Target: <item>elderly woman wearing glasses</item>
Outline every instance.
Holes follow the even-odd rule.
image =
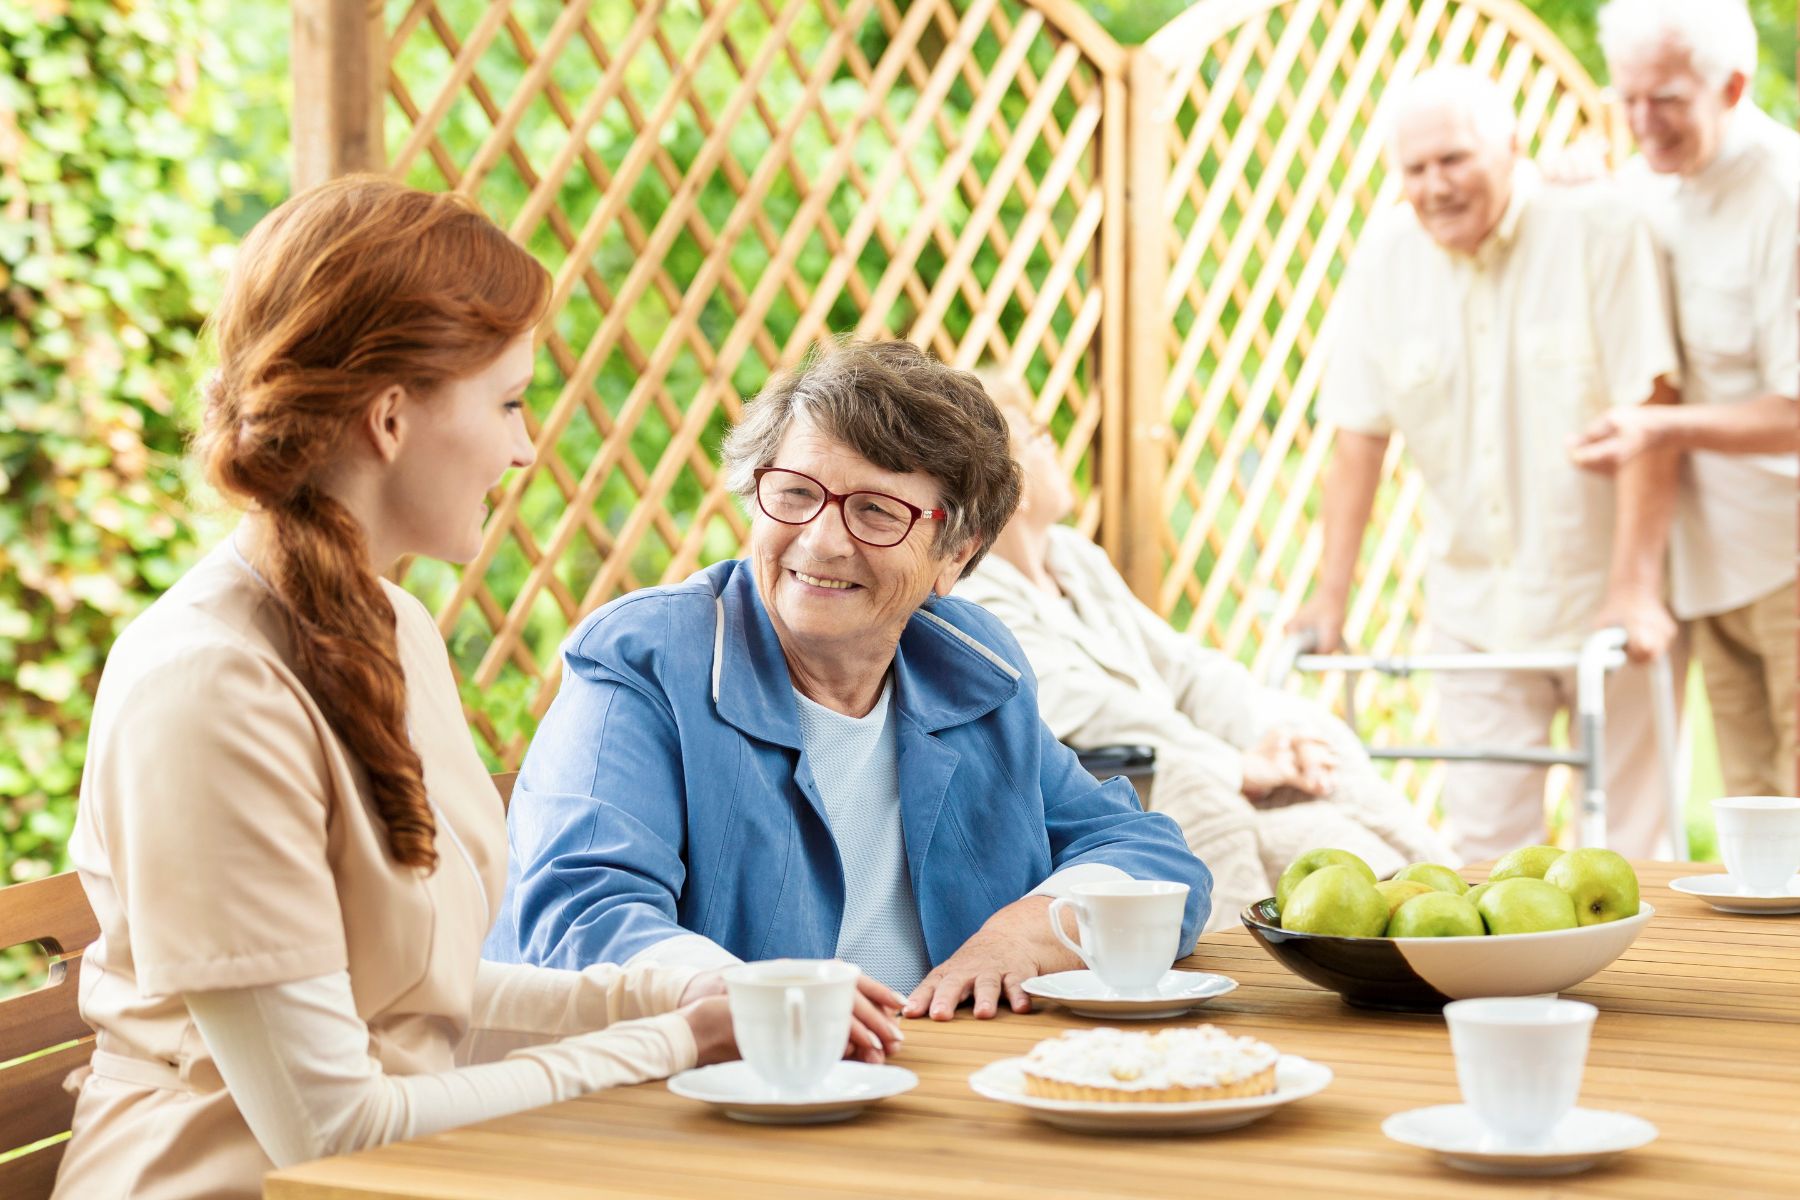
[[[510,810],[510,881],[488,956],[571,968],[602,961],[726,966],[741,959],[839,956],[866,972],[851,1049],[870,1062],[892,1052],[901,1036],[889,1013],[948,1019],[970,997],[976,1017],[1029,1007],[1022,985],[1031,976],[1080,966],[1051,936],[1049,901],[1081,881],[1131,877],[1189,884],[1182,947],[1190,946],[1208,916],[1209,875],[1168,817],[1141,811],[1126,781],[1096,782],[1043,725],[1028,664],[1005,627],[981,609],[947,596],[1005,527],[1021,490],[1006,423],[973,375],[943,367],[906,342],[837,345],[768,385],[724,444],[725,477],[753,514],[748,556],[715,564],[679,584],[633,592],[593,614],[565,643],[563,683],[529,750]]]

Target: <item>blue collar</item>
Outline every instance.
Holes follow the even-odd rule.
[[[708,569],[720,622],[715,631],[714,692],[720,717],[753,738],[799,750],[801,745],[794,691],[785,656],[756,587],[748,560],[734,560]],[[969,723],[997,709],[1019,692],[1019,673],[958,621],[955,601],[916,611],[902,634],[894,656],[894,704],[900,714],[929,733]]]

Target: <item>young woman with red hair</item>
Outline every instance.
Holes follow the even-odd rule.
[[[233,534],[131,625],[113,648],[99,689],[71,854],[102,927],[80,975],[82,1013],[98,1034],[91,1067],[81,1071],[73,1137],[58,1180],[58,1197],[257,1197],[271,1167],[420,1135],[734,1055],[728,1013],[716,979],[673,967],[560,971],[479,961],[505,879],[503,809],[466,730],[444,646],[427,609],[379,573],[404,554],[467,562],[479,549],[485,497],[507,469],[533,461],[520,407],[550,286],[546,271],[465,200],[362,176],[314,188],[279,207],[247,239],[211,331],[217,352],[198,449],[210,480],[249,509]]]

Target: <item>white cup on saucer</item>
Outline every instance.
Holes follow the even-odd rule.
[[[1161,881],[1119,880],[1075,885],[1068,896],[1052,900],[1048,913],[1053,934],[1082,960],[1103,985],[1121,994],[1147,993],[1154,989],[1181,953],[1180,934],[1189,888],[1187,884]],[[1062,925],[1062,912],[1073,909],[1079,934],[1079,944],[1068,937]]]
[[[1526,1151],[1542,1147],[1573,1107],[1579,1093],[1590,1036],[1597,1011],[1591,1004],[1548,996],[1463,999],[1445,1006],[1459,1086],[1465,1102],[1498,1149]]]
[[[1761,796],[1720,798],[1712,801],[1718,846],[1733,881],[1750,894],[1771,895],[1783,893],[1800,867],[1800,798]]]
[[[843,1056],[848,1040],[858,967],[838,960],[779,959],[748,963],[723,972],[736,1040],[742,1059],[783,1099],[811,1095]]]

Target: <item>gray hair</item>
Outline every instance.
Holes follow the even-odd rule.
[[[1609,65],[1628,60],[1670,41],[1688,49],[1694,70],[1712,86],[1723,86],[1736,71],[1753,79],[1758,63],[1758,35],[1747,6],[1740,0],[1612,0],[1599,14],[1599,37]]]
[[[1399,126],[1403,119],[1418,112],[1447,108],[1467,116],[1478,138],[1485,144],[1513,143],[1517,130],[1517,117],[1511,103],[1493,79],[1469,65],[1453,64],[1429,68],[1398,88],[1389,117],[1387,142],[1390,152],[1396,148]]]
[[[721,453],[726,485],[748,506],[754,503],[754,469],[773,465],[778,449],[796,418],[841,443],[885,471],[925,474],[936,481],[949,516],[937,533],[936,547],[954,552],[973,537],[978,545],[962,574],[972,572],[1012,516],[1020,497],[1023,473],[1011,455],[1009,426],[974,374],[944,366],[910,342],[847,342],[818,346],[798,368],[775,375],[746,407],[740,421],[727,435]]]

